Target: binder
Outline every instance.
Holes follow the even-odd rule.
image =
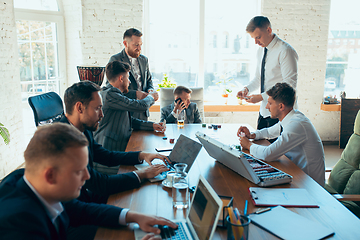
[[[306,189],[296,188],[270,188],[250,187],[249,190],[250,195],[255,206],[278,206],[278,205],[286,207],[299,207],[318,208],[319,206],[315,200],[311,196]]]
[[[276,236],[282,239],[291,240],[302,240],[304,239],[309,240],[322,239],[326,237],[334,235],[334,231],[320,223],[308,219],[300,215],[280,206],[277,206],[269,211],[259,214],[249,214],[252,223],[267,231]]]

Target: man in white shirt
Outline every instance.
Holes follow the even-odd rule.
[[[260,129],[272,126],[278,122],[278,119],[270,119],[270,113],[266,108],[267,98],[266,91],[279,82],[286,82],[296,90],[297,76],[297,66],[298,56],[295,50],[287,43],[280,39],[277,35],[273,33],[269,19],[263,16],[255,16],[248,24],[246,30],[260,47],[257,54],[257,66],[254,79],[242,90],[238,92],[237,97],[245,100],[250,103],[257,103],[261,101],[260,111],[258,120],[257,129]],[[247,95],[250,93],[258,89],[260,86],[260,94]]]
[[[268,128],[264,128],[251,133],[247,127],[241,126],[237,133],[240,138],[240,145],[244,148],[250,150],[250,154],[257,158],[267,161],[274,161],[284,154],[306,173],[322,186],[324,186],[325,178],[324,152],[322,142],[316,130],[308,118],[301,112],[293,109],[295,98],[295,91],[291,86],[286,83],[278,83],[267,91],[268,101],[266,107],[269,111],[273,119],[277,118],[280,122]],[[277,140],[268,146],[261,146],[253,143],[248,139],[271,139],[277,137]]]
[[[131,29],[126,30],[123,36],[123,40],[124,48],[120,53],[114,55],[110,58],[109,63],[116,60],[130,64],[131,70],[129,76],[130,82],[129,89],[129,93],[125,94],[127,97],[140,100],[147,96],[149,92],[154,91],[151,73],[149,69],[148,58],[141,54],[142,40],[142,33],[138,30],[134,28],[129,28]],[[135,118],[142,120],[147,121],[149,116],[149,110],[147,109],[146,111],[138,112],[133,112],[132,115]]]
[[[83,186],[90,177],[88,170],[88,140],[81,132],[71,125],[63,123],[57,123],[39,127],[30,141],[24,153],[26,169],[19,169],[9,174],[0,184],[0,221],[1,225],[0,232],[1,239],[80,239],[85,240],[94,238],[97,226],[116,228],[131,222],[137,222],[144,231],[160,234],[160,230],[154,226],[155,224],[166,225],[176,229],[176,224],[164,218],[146,215],[129,210],[105,204],[87,203],[74,199],[78,197]],[[69,231],[69,227],[78,227],[79,225],[88,226],[76,237],[74,232]],[[147,235],[143,240],[155,239],[153,235]]]

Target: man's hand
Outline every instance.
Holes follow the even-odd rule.
[[[245,88],[237,93],[237,97],[241,99],[244,99],[248,94],[249,90],[245,87]]]
[[[140,152],[139,155],[139,160],[145,160],[149,165],[153,165],[152,164],[151,162],[155,159],[160,159],[166,164],[170,163],[169,159],[165,156],[157,153],[152,153]]]
[[[159,98],[159,96],[157,92],[155,91],[149,91],[149,95],[151,95],[154,99],[156,102]]]
[[[148,93],[147,93],[143,91],[136,91],[136,97],[138,100],[142,100],[143,99],[147,96],[148,96]]]
[[[247,149],[250,150],[250,146],[253,144],[248,138],[244,136],[245,137],[240,136],[240,145],[241,145],[243,149]]]
[[[257,103],[263,100],[263,98],[261,94],[256,94],[252,95],[249,95],[247,100],[245,97],[245,101],[249,103]]]
[[[165,122],[162,122],[158,123],[153,123],[153,127],[154,131],[159,132],[165,132],[166,128],[166,124],[163,123]]]
[[[249,129],[245,126],[240,126],[239,130],[238,128],[237,136],[239,137],[243,137],[244,136],[240,133],[243,133],[245,137],[246,136],[249,139],[253,139],[255,138],[255,134],[254,133],[250,133]]]
[[[179,111],[182,111],[186,107],[184,102],[180,101],[176,101],[178,102],[174,102],[174,107],[173,111],[175,114]]]
[[[146,215],[138,213],[132,211],[128,211],[126,215],[126,221],[127,223],[134,222],[138,223],[141,229],[146,232],[152,232],[150,233],[160,234],[160,229],[153,226],[156,225],[165,225],[170,227],[174,229],[178,228],[177,224],[167,219],[161,217]]]
[[[165,165],[161,164],[157,164],[155,165],[151,165],[148,167],[141,169],[142,170],[137,170],[135,171],[141,180],[143,180],[153,178],[159,174],[165,171],[169,171],[169,170]]]

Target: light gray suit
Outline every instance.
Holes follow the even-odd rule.
[[[137,112],[144,111],[150,107],[155,101],[150,95],[141,100],[135,100],[127,97],[118,89],[109,84],[100,91],[103,101],[103,107],[104,117],[99,124],[99,128],[94,135],[94,139],[105,148],[111,151],[125,151],[129,139],[131,135],[132,129],[141,130],[148,130],[153,131],[153,122],[149,122],[137,119],[131,116],[130,112]],[[105,170],[109,167],[102,168],[98,164],[95,168],[99,171],[109,174],[117,174],[118,166],[110,168],[114,170]]]
[[[140,55],[137,59],[138,61],[141,75],[140,79],[142,83],[142,91],[147,92],[151,89],[154,89],[151,74],[149,70],[148,58],[143,55]],[[132,92],[136,91],[138,87],[132,71],[132,69],[129,74],[129,78],[131,82],[129,88],[129,93],[124,95],[130,98],[136,99],[136,93],[135,96]],[[119,53],[115,55],[114,55],[110,58],[109,62],[115,61],[117,60],[118,61],[125,62],[131,65],[130,61],[125,51],[125,49],[124,49]],[[132,116],[139,119],[147,121],[149,116],[149,112],[148,108],[141,112],[134,112]]]
[[[197,105],[196,103],[191,102],[188,107],[189,108],[185,109],[186,115],[185,122],[186,124],[191,123],[200,123],[202,122]],[[174,101],[173,103],[161,109],[161,120],[159,121],[163,122],[165,118],[166,119],[166,123],[176,123],[176,118],[170,113],[173,111],[174,107]]]

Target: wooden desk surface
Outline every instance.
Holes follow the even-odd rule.
[[[313,221],[316,221],[334,230],[335,234],[331,239],[355,239],[359,238],[360,220],[319,185],[294,164],[289,160],[284,157],[279,160],[270,164],[294,176],[291,184],[275,186],[281,188],[305,188],[317,202],[320,208],[287,208]],[[203,147],[189,173],[191,186],[196,184],[200,173],[207,179],[214,189],[219,195],[230,196],[234,196],[234,206],[243,210],[245,200],[249,200],[249,206],[248,211],[252,212],[259,208],[253,205],[247,188],[256,186],[256,185],[219,163],[209,156]],[[156,215],[171,219],[182,219],[186,213],[186,210],[174,210],[172,206],[171,189],[162,186],[161,182],[155,183],[145,182],[140,188],[112,195],[108,200],[108,204],[126,208],[143,213]],[[133,132],[126,151],[134,151],[138,150],[150,152],[155,152],[155,147],[160,147],[173,146],[169,142],[170,137],[177,139],[180,133],[195,139],[195,132],[200,131],[210,136],[218,139],[225,144],[238,144],[236,134],[239,124],[222,124],[222,128],[215,130],[206,128],[202,128],[200,124],[185,125],[184,129],[178,129],[175,124],[168,124],[165,134],[168,139],[163,141],[164,134],[144,131]],[[99,228],[95,239],[134,239],[134,235],[131,226],[118,229],[111,229]],[[250,239],[277,239],[276,237],[257,227],[251,224],[250,227]],[[217,228],[214,239],[226,239],[226,230]],[[123,166],[118,172],[126,172],[134,170],[134,166]]]

